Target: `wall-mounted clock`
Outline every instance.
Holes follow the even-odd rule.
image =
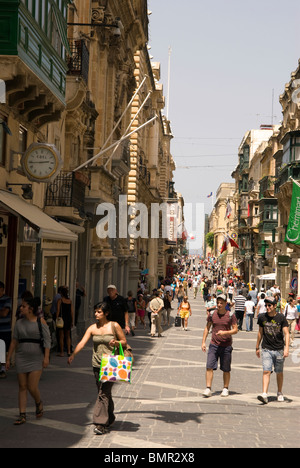
[[[58,174],[62,165],[62,159],[59,152],[55,146],[47,143],[32,143],[23,155],[21,161],[22,168],[29,180],[36,182],[42,182],[47,183],[52,181]]]

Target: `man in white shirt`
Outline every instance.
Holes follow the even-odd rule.
[[[198,284],[198,279],[195,277],[193,281],[194,295],[194,299],[196,299],[198,291],[199,283]]]
[[[259,315],[267,312],[265,302],[265,293],[261,293],[260,298],[257,305],[256,309],[257,313],[257,317]]]
[[[245,303],[246,324],[246,331],[249,332],[253,331],[253,321],[255,308],[255,304],[252,299],[250,295],[251,294],[249,294]]]
[[[158,331],[158,337],[162,336],[161,318],[162,310],[164,307],[164,302],[161,297],[162,292],[163,291],[159,290],[155,293],[155,296],[151,301],[149,305],[151,312],[151,337],[155,336],[156,331]]]

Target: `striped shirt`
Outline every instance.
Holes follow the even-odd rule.
[[[245,307],[246,298],[242,295],[239,295],[234,298],[235,304],[235,311],[244,311]]]
[[[12,308],[11,300],[8,296],[4,295],[0,298],[0,333],[4,333],[11,332],[11,306]],[[1,318],[1,313],[3,309],[9,309],[9,313],[5,316]]]

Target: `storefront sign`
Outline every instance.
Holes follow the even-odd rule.
[[[288,256],[278,256],[278,260],[277,265],[280,266],[289,266],[290,262],[290,257]]]

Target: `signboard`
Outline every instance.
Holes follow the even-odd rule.
[[[277,265],[280,266],[289,266],[290,262],[290,257],[288,256],[278,256],[278,260]]]
[[[289,221],[286,234],[285,241],[300,246],[300,186],[298,182],[293,181],[293,192],[291,205],[290,212]]]
[[[166,243],[169,245],[177,245],[178,222],[178,203],[168,203],[167,210],[167,235],[168,235]]]
[[[273,257],[273,248],[266,248],[265,253],[265,258],[268,259],[272,259]]]

